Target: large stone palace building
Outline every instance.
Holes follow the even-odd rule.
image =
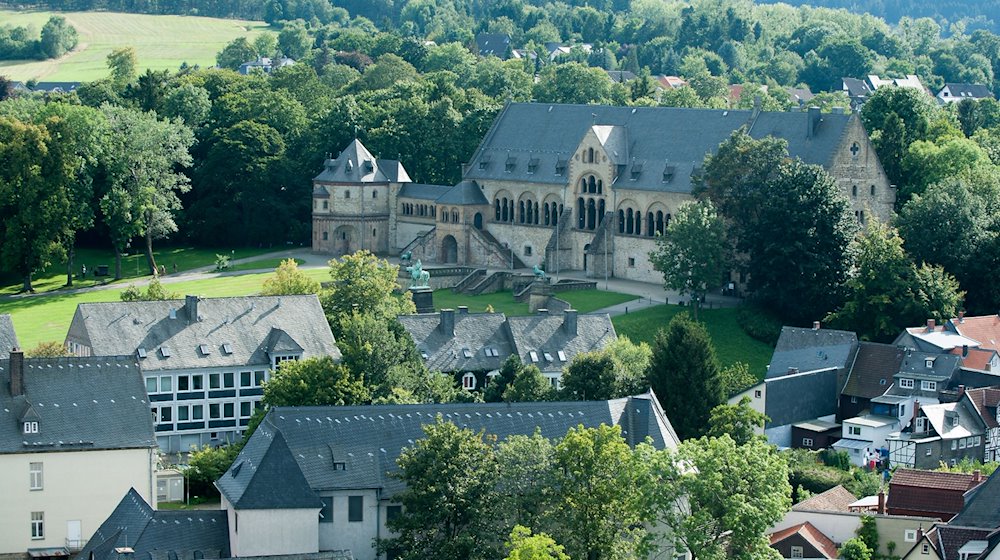
[[[857,114],[840,112],[820,113],[817,108],[796,112],[512,103],[503,109],[466,166],[462,182],[453,186],[414,184],[399,161],[377,159],[356,139],[336,159],[328,159],[313,184],[313,250],[338,255],[361,249],[396,254],[406,251],[427,262],[496,267],[544,266],[548,271],[583,270],[593,277],[611,276],[651,282],[662,281],[647,257],[679,206],[691,198],[693,179],[700,171],[704,157],[742,126],[756,139],[771,136],[787,140],[790,155],[824,167],[837,181],[861,223],[869,217],[889,218],[895,201],[895,187],[890,184]]]

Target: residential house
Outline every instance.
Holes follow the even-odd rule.
[[[531,316],[509,317],[501,313],[468,313],[468,308],[460,308],[457,313],[449,308],[436,313],[405,315],[399,316],[398,320],[410,335],[429,369],[453,374],[466,390],[482,390],[499,370],[504,361],[511,355],[517,355],[523,363],[537,366],[554,387],[558,388],[563,370],[577,354],[603,349],[618,337],[608,314],[579,314],[574,310],[567,310],[560,315],[542,311]]]
[[[995,558],[997,554],[996,533],[1000,526],[1000,476],[996,470],[986,481],[973,487],[964,494],[964,504],[953,518],[945,524],[938,526],[932,540],[935,544],[942,559],[972,560],[978,558]],[[973,476],[978,478],[978,471]]]
[[[987,547],[979,557],[978,560],[1000,560],[1000,528],[987,536]]]
[[[168,453],[188,452],[194,447],[221,444],[238,440],[262,398],[262,384],[282,361],[330,355],[339,361],[340,355],[318,299],[315,295],[293,296],[255,296],[204,299],[189,295],[183,300],[93,303],[79,304],[64,342],[71,353],[82,356],[132,355],[142,369],[160,449]]]
[[[961,366],[966,369],[976,370],[986,372],[996,372],[1000,366],[1000,353],[991,348],[974,348],[964,347],[962,348],[954,348],[949,352],[961,357]]]
[[[1000,460],[1000,388],[979,388],[977,389],[965,389],[964,397],[980,416],[986,428],[985,435],[983,436],[984,450],[983,463]]]
[[[839,556],[837,547],[830,539],[809,522],[805,522],[773,533],[769,536],[770,546],[779,552],[782,558],[791,559],[795,558],[814,559],[837,559]]]
[[[394,477],[400,452],[424,436],[422,426],[439,418],[502,440],[510,435],[539,433],[546,438],[560,438],[573,426],[619,425],[630,446],[650,438],[655,448],[675,447],[679,440],[652,392],[642,395],[605,401],[440,404],[331,407],[272,408],[227,472],[215,483],[222,495],[222,507],[228,518],[230,551],[234,557],[313,553],[332,550],[349,551],[357,560],[372,560],[377,557],[372,545],[374,539],[391,535],[384,522],[401,512],[401,506],[393,499],[404,487],[402,481]]]
[[[836,418],[839,392],[847,377],[847,372],[857,353],[858,343],[855,333],[821,328],[817,322],[812,329],[783,327],[764,380],[765,407],[764,412],[770,419],[764,430],[770,442],[782,447],[798,447],[802,443],[791,440],[793,424],[816,420],[832,421]]]
[[[572,53],[574,49],[578,49],[587,54],[591,53],[593,49],[593,45],[588,43],[566,44],[555,42],[545,42],[545,48],[548,54],[550,60],[554,61],[561,56],[567,55]]]
[[[224,510],[203,510],[169,511],[157,510],[150,506],[142,495],[133,488],[128,491],[111,513],[93,534],[77,558],[81,560],[121,560],[125,558],[196,558],[213,559],[230,557],[228,521]]]
[[[637,77],[633,72],[626,70],[606,70],[605,68],[605,72],[613,82],[620,83],[626,83],[636,79]]]
[[[864,414],[871,409],[871,400],[885,394],[893,382],[893,376],[898,372],[904,358],[904,351],[893,345],[868,342],[861,342],[854,362],[851,367],[847,381],[840,395],[839,418],[850,418]]]
[[[965,99],[975,100],[990,99],[994,97],[989,88],[981,84],[957,83],[945,83],[944,87],[938,92],[936,96],[940,104],[955,103]]]
[[[815,96],[808,86],[804,85],[801,88],[797,87],[786,87],[785,89],[794,105],[801,108],[806,106]]]
[[[292,58],[282,57],[275,60],[267,57],[260,57],[253,61],[242,63],[239,68],[239,74],[248,75],[255,72],[262,72],[266,74],[270,74],[275,70],[288,66],[294,65],[295,61]]]
[[[75,91],[80,86],[81,82],[36,82],[34,87],[30,88],[33,92],[56,93],[69,93]]]
[[[504,60],[511,58],[512,50],[511,38],[509,34],[501,33],[478,33],[475,39],[477,54],[484,57],[489,56],[494,56]]]
[[[830,447],[842,437],[842,425],[828,420],[815,419],[792,424],[792,437],[793,447],[815,450],[825,449]]]
[[[900,431],[890,434],[887,439],[889,450],[890,465],[922,469],[935,469],[941,464],[954,465],[963,459],[980,460],[984,457],[984,439],[986,435],[986,423],[971,401],[964,399],[957,402],[923,406],[916,401],[913,422]]]
[[[858,499],[851,492],[841,485],[837,485],[821,493],[813,495],[793,506],[791,509],[799,511],[825,511],[846,512],[850,511],[850,505]]]
[[[27,358],[17,349],[0,362],[0,497],[0,556],[15,558],[64,556],[81,548],[86,539],[114,509],[119,497],[133,487],[147,501],[154,500],[153,481],[156,458],[156,443],[141,374],[134,356],[109,357]]]
[[[930,94],[917,76],[911,74],[901,78],[881,78],[877,75],[869,75],[862,79],[843,77],[842,82],[842,90],[851,98],[852,108],[858,109],[879,87],[891,86],[915,89],[927,94]]]
[[[900,560],[943,560],[942,556],[938,553],[938,549],[936,545],[936,532],[934,528],[926,532],[922,529],[917,532],[917,538],[916,542],[909,546],[909,549],[903,548],[904,552]]]
[[[0,314],[0,359],[8,359],[11,349],[19,348],[20,346],[13,323],[9,314]]]
[[[682,87],[688,86],[688,82],[682,78],[675,76],[660,75],[656,79],[661,89],[678,89]]]
[[[895,470],[890,480],[887,505],[889,514],[933,517],[941,521],[948,521],[961,511],[965,504],[964,495],[984,481],[980,473],[971,474],[931,471],[900,468]]]
[[[869,466],[873,464],[880,464],[888,455],[887,438],[890,434],[899,430],[901,425],[900,409],[905,405],[892,402],[874,402],[873,413],[844,420],[842,424],[842,437],[832,445],[833,449],[846,452],[855,466]]]

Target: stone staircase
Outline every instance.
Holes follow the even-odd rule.
[[[487,274],[487,269],[476,269],[461,280],[452,288],[454,293],[464,293],[475,284],[481,281]]]
[[[502,259],[501,262],[512,263],[514,269],[523,268],[527,268],[523,261],[515,254],[513,254],[510,248],[505,246],[500,242],[488,231],[471,228],[472,236],[477,236],[484,244],[488,246]]]

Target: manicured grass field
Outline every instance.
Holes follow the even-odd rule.
[[[516,303],[509,291],[478,295],[455,294],[451,289],[443,289],[434,291],[434,303],[436,309],[450,308],[454,309],[463,305],[469,307],[470,312],[482,312],[486,310],[487,306],[492,305],[494,311],[511,315],[527,315],[529,311],[528,303]],[[593,290],[559,293],[555,296],[568,302],[581,313],[586,313],[628,301],[635,300],[637,296],[611,292],[606,292]]]
[[[239,271],[257,270],[270,269],[276,269],[285,258],[272,258],[270,259],[263,259],[246,262],[238,265],[231,266],[226,270],[230,272]],[[295,259],[296,263],[300,266],[306,262],[301,259]]]
[[[723,308],[721,309],[703,309],[699,311],[699,318],[706,326],[712,338],[719,360],[724,366],[737,362],[743,362],[748,364],[752,373],[763,379],[774,348],[748,336],[739,325],[736,318],[736,308]],[[642,341],[652,344],[657,331],[666,327],[670,320],[678,313],[687,309],[676,305],[662,305],[612,318],[618,334],[627,336],[634,342]]]
[[[0,75],[6,75],[13,80],[64,81],[90,81],[107,76],[106,57],[113,49],[129,46],[136,48],[138,60],[138,70],[141,74],[147,68],[155,70],[177,70],[183,61],[191,65],[211,66],[215,64],[215,56],[229,41],[242,36],[252,39],[268,26],[263,22],[187,16],[131,14],[109,12],[60,12],[77,31],[80,39],[76,50],[59,59],[40,61],[0,61]],[[54,12],[15,10],[0,10],[0,22],[16,26],[32,24],[37,33]]]
[[[216,253],[225,253],[236,259],[246,258],[265,253],[273,252],[274,248],[254,249],[212,249],[185,247],[155,249],[154,254],[158,264],[166,267],[168,274],[172,274],[176,264],[178,273],[200,267],[215,265]],[[76,250],[74,262],[74,274],[78,276],[82,265],[86,265],[88,272],[86,279],[74,279],[74,288],[81,288],[109,282],[111,277],[95,277],[94,273],[98,265],[108,265],[112,278],[114,271],[114,258],[112,250],[81,248]],[[55,263],[34,278],[33,285],[36,292],[46,292],[63,288],[66,278],[65,263]],[[146,260],[143,252],[125,257],[122,264],[123,281],[130,279],[149,277],[146,273]],[[21,279],[7,273],[0,275],[0,296],[18,293],[22,286]],[[275,268],[281,259],[266,259],[245,270],[256,268]]]

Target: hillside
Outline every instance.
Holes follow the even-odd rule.
[[[965,22],[967,32],[976,29],[987,29],[995,33],[1000,32],[1000,21],[996,20],[1000,12],[1000,3],[996,0],[929,2],[925,0],[758,0],[759,3],[765,4],[782,2],[796,6],[805,5],[846,10],[859,14],[870,14],[881,18],[894,25],[904,17],[915,19],[929,17],[941,24],[945,32],[949,31],[949,26],[957,22]]]
[[[0,73],[14,80],[65,81],[89,81],[103,77],[107,74],[105,58],[113,49],[132,45],[137,51],[140,72],[148,68],[175,70],[182,64],[209,66],[214,65],[216,53],[230,41],[243,35],[251,39],[268,26],[261,22],[188,16],[148,15],[102,12],[67,12],[62,14],[79,33],[79,44],[76,50],[58,59],[39,61],[0,61]],[[54,12],[0,10],[0,22],[17,26],[31,24],[38,30]]]

